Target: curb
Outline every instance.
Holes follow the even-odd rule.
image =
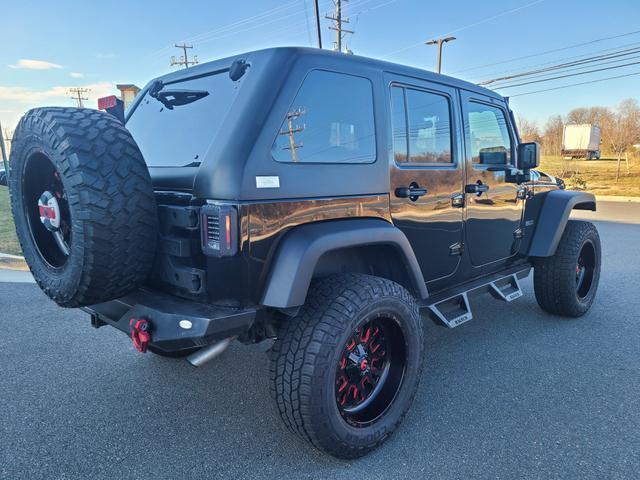
[[[596,195],[596,200],[604,202],[621,202],[640,203],[640,197],[624,196],[616,196],[610,195],[612,196],[602,195]]]
[[[11,270],[24,271],[28,272],[29,269],[23,257],[19,256],[0,253],[0,269],[6,269]]]

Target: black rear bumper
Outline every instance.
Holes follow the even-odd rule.
[[[109,324],[129,335],[131,331],[130,323],[131,319],[147,319],[151,326],[151,339],[150,344],[166,352],[172,352],[206,346],[219,340],[244,333],[250,328],[255,319],[256,309],[237,309],[203,304],[170,296],[164,293],[147,290],[140,290],[119,299],[82,308],[91,315],[95,326]]]

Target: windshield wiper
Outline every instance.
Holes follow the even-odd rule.
[[[190,90],[184,89],[168,90],[164,90],[165,86],[162,81],[157,80],[150,88],[148,94],[153,98],[159,101],[167,108],[171,110],[176,106],[180,106],[189,104],[199,100],[209,95],[209,92],[204,90]]]

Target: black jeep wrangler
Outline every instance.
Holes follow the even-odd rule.
[[[62,307],[83,307],[94,326],[112,325],[131,337],[139,351],[184,358],[197,367],[222,352],[233,339],[247,344],[271,339],[271,392],[287,428],[329,454],[345,458],[360,457],[382,443],[399,425],[411,405],[421,375],[423,352],[423,316],[451,329],[472,319],[470,297],[484,292],[508,303],[521,296],[520,282],[533,268],[536,299],[544,311],[568,317],[583,316],[594,300],[600,275],[601,249],[598,233],[591,223],[569,220],[571,209],[596,210],[594,195],[565,190],[562,182],[534,170],[539,160],[538,144],[521,142],[507,100],[491,91],[457,79],[382,61],[314,49],[278,48],[239,55],[166,75],[147,84],[124,118],[94,109],[37,108],[24,115],[14,135],[9,178],[13,213],[25,258],[42,290]]]

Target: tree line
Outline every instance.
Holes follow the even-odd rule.
[[[635,99],[630,98],[623,101],[614,108],[597,106],[591,107],[582,107],[571,110],[564,118],[560,115],[552,115],[542,128],[522,116],[518,116],[518,127],[520,135],[523,141],[538,141],[541,145],[543,155],[561,155],[562,146],[563,128],[565,124],[592,124],[598,126],[601,132],[601,151],[605,154],[616,157],[619,161],[625,155],[637,154],[638,150],[634,145],[640,144],[640,103]]]

